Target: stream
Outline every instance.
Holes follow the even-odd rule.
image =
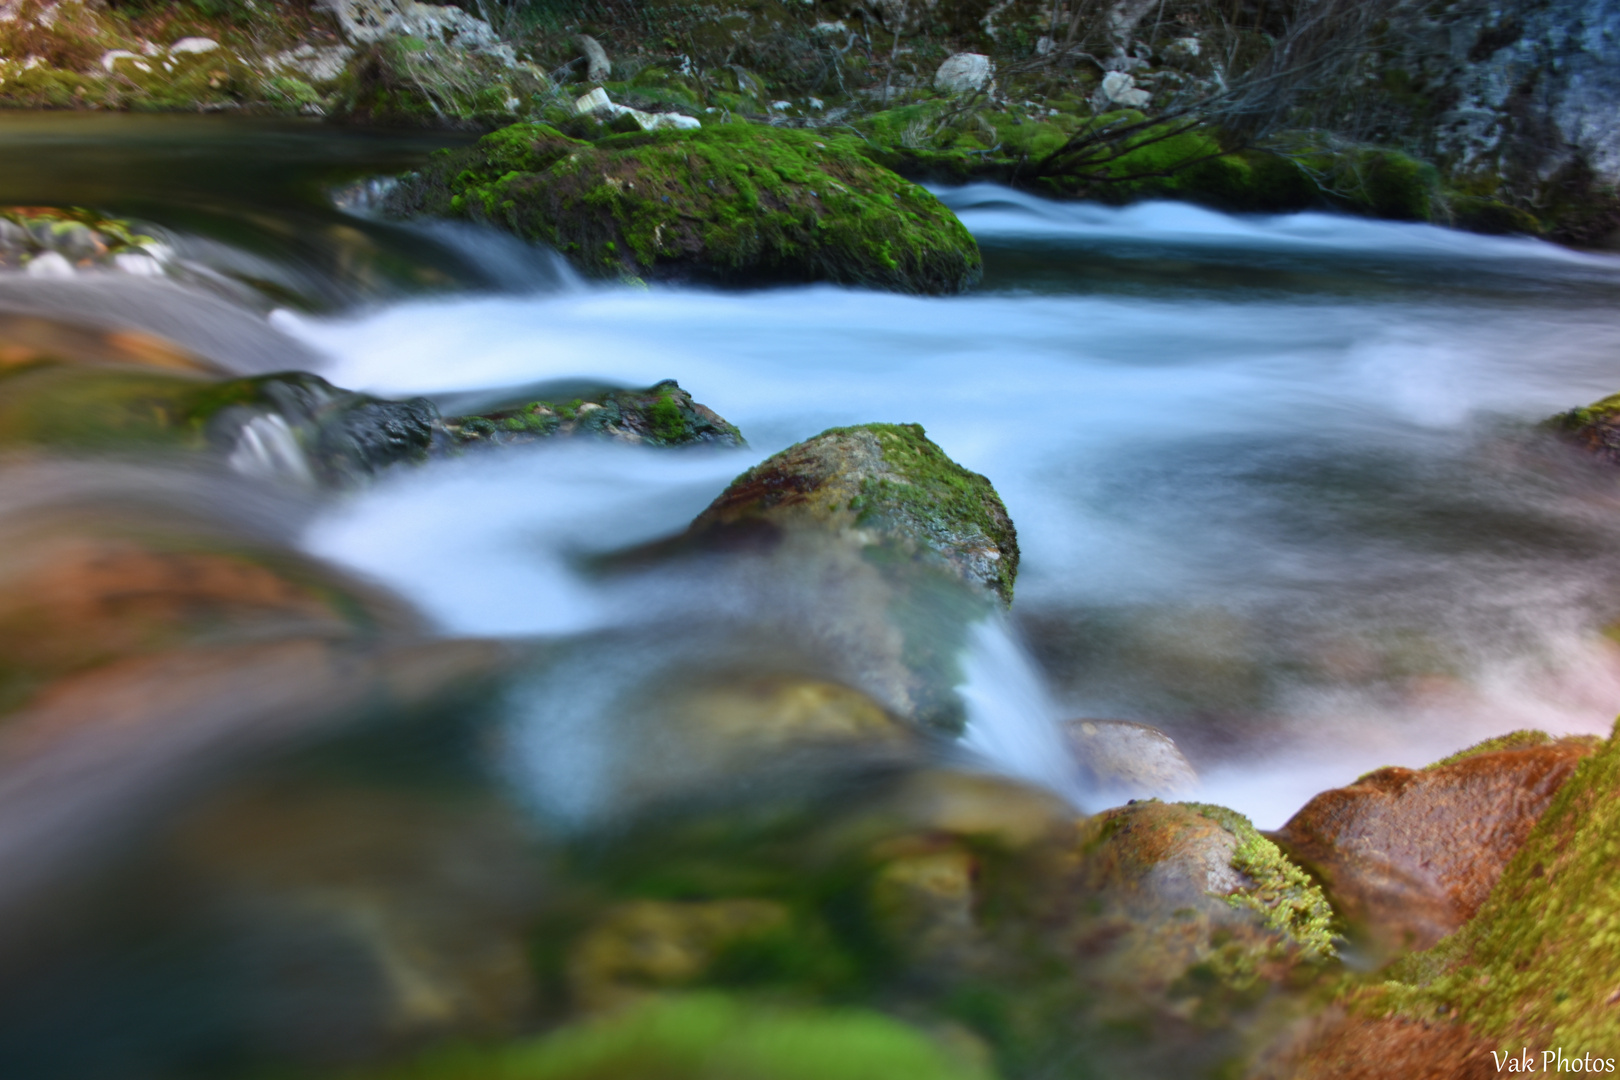
[[[744,432],[746,448],[673,452],[575,440],[395,469],[356,491],[313,499],[226,484],[193,493],[197,505],[404,598],[439,637],[497,639],[577,650],[509,696],[508,773],[544,819],[576,824],[612,810],[626,747],[606,720],[668,672],[748,667],[747,630],[796,601],[792,584],[682,568],[625,581],[588,573],[590,558],[677,533],[744,469],[829,427],[874,421],[919,423],[952,458],[993,481],[1017,526],[1022,561],[1012,610],[977,627],[965,659],[963,759],[1050,788],[1088,811],[1107,805],[1065,765],[1059,723],[1077,717],[1142,721],[1172,735],[1203,779],[1197,795],[1275,829],[1314,794],[1386,764],[1417,766],[1509,729],[1607,734],[1620,705],[1620,647],[1603,634],[1620,616],[1620,488],[1537,433],[1538,421],[1620,390],[1620,260],[1532,241],[1317,214],[1241,218],[1183,205],[1063,205],[988,184],[938,190],[984,247],[984,284],[964,297],[921,298],[821,286],[734,292],[584,282],[552,255],[479,228],[383,223],[333,201],[345,184],[409,167],[447,138],[211,119],[11,116],[0,121],[0,204],[93,205],[149,224],[187,272],[186,284],[88,272],[67,280],[0,275],[0,313],[163,335],[239,373],[310,369],[338,386],[391,398],[429,396],[446,412],[579,386],[645,387],[669,377]]]

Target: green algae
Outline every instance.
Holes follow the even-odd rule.
[[[529,240],[552,245],[586,273],[600,277],[686,278],[721,282],[826,281],[925,293],[957,293],[976,282],[982,269],[977,244],[957,219],[931,194],[868,160],[859,138],[738,123],[688,130],[609,135],[590,145],[544,124],[520,124],[495,132],[471,148],[437,157],[420,172],[406,177],[390,206],[395,213],[471,218],[493,222]]]

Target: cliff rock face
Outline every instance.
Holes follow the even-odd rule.
[[[1620,226],[1610,191],[1620,179],[1620,8],[1606,0],[1458,0],[1442,5],[1403,4],[1392,21],[1388,41],[1395,59],[1381,74],[1399,125],[1463,187],[1521,204],[1531,199],[1538,208],[1561,203],[1573,204],[1554,230],[1572,241],[1599,244],[1608,241]],[[1594,214],[1593,193],[1610,195]]]
[[[1463,169],[1529,173],[1544,179],[1582,159],[1600,180],[1613,184],[1620,174],[1620,38],[1620,9],[1604,0],[1521,0],[1507,5],[1472,2],[1452,6],[1461,15],[1452,26],[1442,25],[1459,65],[1455,84],[1459,98],[1442,120],[1438,134],[1441,152],[1455,156]]]

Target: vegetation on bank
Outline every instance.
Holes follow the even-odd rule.
[[[318,115],[370,123],[489,128],[516,121],[544,121],[592,142],[615,134],[573,116],[573,99],[599,85],[614,103],[654,114],[679,112],[708,126],[740,122],[860,140],[868,158],[916,180],[995,179],[1051,195],[1121,202],[1145,198],[1185,199],[1229,211],[1285,211],[1317,206],[1382,217],[1601,244],[1620,223],[1620,201],[1600,179],[1568,168],[1538,188],[1439,155],[1420,124],[1435,121],[1445,89],[1395,66],[1383,4],[1335,3],[1305,19],[1284,6],[1247,11],[1187,0],[1148,17],[1131,5],[949,2],[927,5],[757,1],[735,6],[606,0],[468,0],[452,11],[462,32],[404,21],[394,32],[356,38],[331,4],[242,4],[231,0],[20,0],[0,22],[0,101],[24,107],[218,110]],[[985,55],[989,80],[966,90],[934,85],[940,62],[963,49]],[[639,250],[619,261],[644,263],[655,237],[631,236]],[[581,34],[603,51],[604,67],[585,61]]]

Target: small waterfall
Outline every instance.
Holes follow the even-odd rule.
[[[247,476],[267,480],[289,480],[307,488],[315,485],[313,472],[295,434],[284,418],[278,414],[255,416],[245,424],[228,459],[231,468]]]
[[[1038,670],[1002,619],[994,618],[975,624],[963,663],[966,679],[958,690],[967,708],[968,720],[963,745],[1000,771],[1051,790],[1078,804],[1085,802],[1074,761],[1059,726],[1060,714]]]

